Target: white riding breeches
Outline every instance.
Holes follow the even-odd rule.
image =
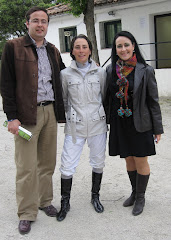
[[[61,157],[61,164],[60,171],[62,175],[68,176],[72,176],[75,172],[78,165],[83,148],[84,145],[87,139],[88,146],[90,150],[89,159],[90,164],[92,168],[97,169],[103,169],[105,165],[105,159],[106,143],[107,133],[103,133],[103,134],[85,138],[81,137],[76,137],[76,143],[73,143],[72,138],[73,137],[69,135],[65,135],[65,137],[63,149]]]

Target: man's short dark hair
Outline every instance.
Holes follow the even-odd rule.
[[[25,17],[28,22],[29,22],[30,18],[30,15],[35,12],[38,11],[42,11],[46,13],[48,17],[48,23],[49,21],[49,16],[46,9],[42,7],[35,6],[31,8],[26,12]]]

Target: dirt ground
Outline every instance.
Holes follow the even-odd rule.
[[[124,208],[122,205],[123,201],[129,196],[131,189],[125,167],[125,160],[118,157],[109,157],[106,151],[106,164],[101,189],[101,201],[104,205],[105,211],[101,214],[96,213],[90,203],[91,189],[91,169],[89,165],[89,153],[87,145],[85,145],[79,165],[73,179],[73,186],[71,196],[71,209],[66,218],[63,222],[57,222],[55,218],[47,217],[43,212],[39,212],[36,222],[32,224],[32,228],[30,233],[24,236],[18,234],[18,222],[15,192],[15,177],[14,146],[13,135],[8,132],[6,128],[2,126],[5,119],[5,115],[2,110],[1,97],[0,100],[0,159],[1,163],[0,172],[0,239],[5,240],[18,240],[22,239],[35,240],[125,240],[171,240],[171,234],[171,166],[171,97],[160,99],[163,118],[164,133],[160,142],[156,147],[157,155],[149,158],[151,170],[151,175],[146,194],[146,205],[142,214],[136,217],[131,214],[132,207]],[[59,211],[60,207],[60,175],[59,170],[61,153],[63,144],[64,136],[63,132],[64,128],[64,124],[58,124],[58,141],[57,164],[53,180],[54,186],[54,197],[53,204]]]

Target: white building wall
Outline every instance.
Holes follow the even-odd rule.
[[[158,88],[159,96],[168,96],[166,97],[170,96],[171,98],[171,69],[155,69],[155,74],[157,82]]]
[[[121,4],[123,5],[112,5],[112,4],[105,8],[104,7],[99,7],[95,9],[95,29],[96,33],[99,56],[101,65],[110,57],[111,53],[111,49],[101,49],[100,42],[99,22],[118,20],[121,20],[122,26],[122,30],[128,30],[134,35],[136,39],[139,44],[144,43],[151,43],[155,41],[154,26],[154,16],[164,14],[171,13],[171,0],[150,0],[140,1],[142,0],[136,2]],[[83,22],[83,15],[77,18],[71,15],[67,14],[63,14],[60,16],[52,16],[50,22],[47,36],[47,40],[53,43],[60,51],[59,36],[59,32],[58,28],[65,28],[75,26],[77,27],[77,34],[86,34],[86,30],[85,25]],[[156,76],[159,88],[159,95],[164,96],[171,95],[171,69],[156,69]],[[155,45],[146,45],[144,46],[139,46],[145,59],[155,59]],[[64,62],[69,67],[71,60],[69,53],[62,53],[61,55]],[[108,11],[115,11],[115,16],[108,15]],[[155,63],[156,62],[152,61],[147,63],[151,65],[155,68]],[[109,61],[107,65],[111,62]]]

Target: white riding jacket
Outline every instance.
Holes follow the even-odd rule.
[[[60,72],[63,91],[63,97],[66,115],[65,134],[71,135],[74,143],[76,140],[76,136],[84,137],[85,138],[101,134],[107,132],[106,118],[104,108],[102,103],[104,96],[105,87],[106,81],[106,71],[102,68],[97,66],[95,62],[91,59],[91,65],[87,73],[83,77],[77,66],[75,61],[73,60],[70,66]]]

